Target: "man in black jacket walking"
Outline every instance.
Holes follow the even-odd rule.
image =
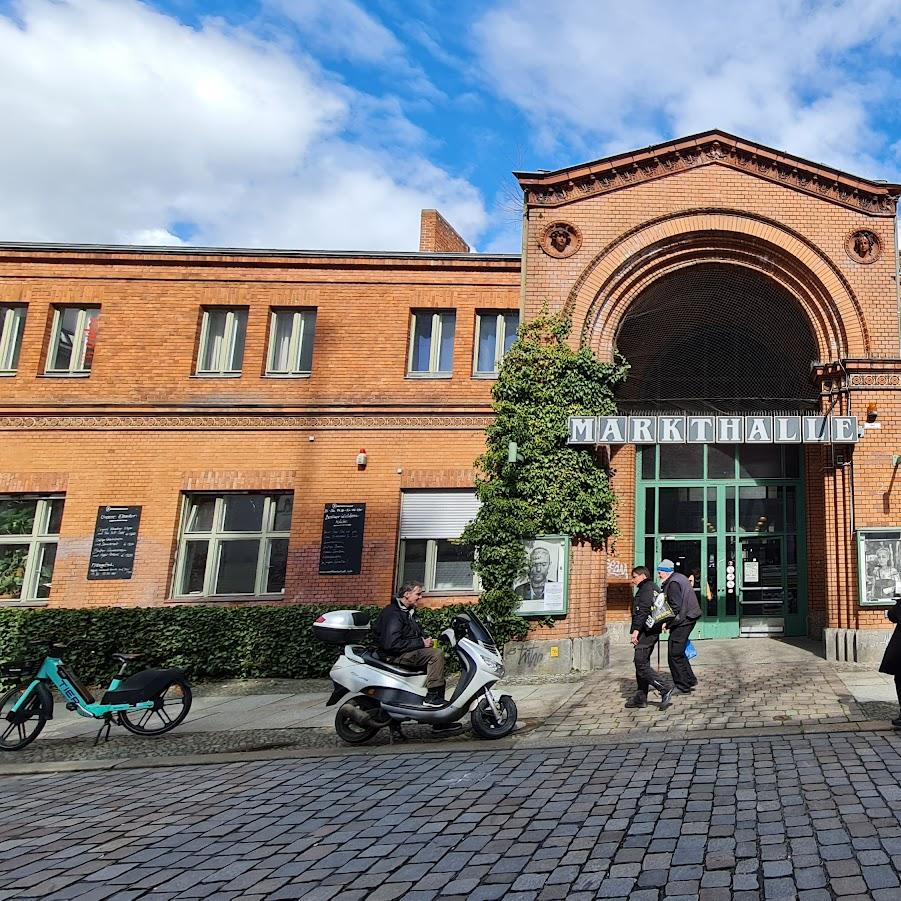
[[[654,648],[658,641],[662,626],[658,624],[648,627],[647,622],[658,589],[650,577],[650,571],[645,566],[635,566],[631,572],[631,582],[637,588],[633,605],[630,638],[634,650],[634,661],[637,684],[637,692],[624,706],[630,709],[647,707],[648,692],[652,687],[660,693],[661,697],[660,709],[665,709],[671,705],[672,689],[668,690],[650,663],[650,658]]]
[[[423,702],[425,707],[442,707],[445,703],[444,656],[434,639],[425,637],[423,631],[415,617],[416,609],[422,601],[423,591],[422,582],[412,581],[402,585],[400,596],[394,599],[380,614],[374,629],[379,650],[387,661],[416,668],[423,667],[427,668],[427,694]]]
[[[658,574],[663,584],[663,590],[667,600],[676,615],[667,627],[669,632],[668,651],[668,662],[674,685],[681,693],[689,693],[698,682],[685,652],[691,632],[702,613],[695,590],[684,574],[676,572],[672,560],[663,559],[657,568]]]

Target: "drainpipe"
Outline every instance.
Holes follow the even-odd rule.
[[[899,353],[901,353],[901,259],[899,259],[898,244],[898,208],[896,202],[896,214],[894,219],[893,242],[893,252],[895,264],[896,309],[897,309],[899,332]]]

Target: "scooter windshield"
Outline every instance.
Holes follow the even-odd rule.
[[[492,649],[496,647],[494,640],[488,630],[475,613],[471,612],[467,614],[470,621],[469,627],[472,639]]]

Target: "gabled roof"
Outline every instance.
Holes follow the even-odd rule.
[[[568,168],[544,172],[514,172],[524,191],[527,204],[544,207],[555,207],[592,195],[606,193],[689,169],[711,164],[724,165],[871,215],[893,216],[901,185],[865,179],[751,142],[719,130],[713,130]]]

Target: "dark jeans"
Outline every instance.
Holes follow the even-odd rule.
[[[437,648],[424,648],[410,651],[391,657],[391,661],[403,665],[419,668],[424,666],[427,670],[426,688],[431,689],[443,688],[445,684],[444,669],[445,664],[443,652]]]
[[[640,633],[634,652],[634,661],[638,691],[638,695],[646,701],[648,692],[651,688],[666,689],[659,675],[651,666],[650,659],[653,651],[659,640],[659,634],[648,634]]]
[[[690,635],[697,621],[688,621],[669,629],[668,662],[674,685],[680,689],[687,689],[696,684],[698,680],[695,676],[690,663],[685,655],[685,651]]]
[[[901,707],[901,674],[899,674],[894,676],[895,686],[899,704],[899,707]]]

